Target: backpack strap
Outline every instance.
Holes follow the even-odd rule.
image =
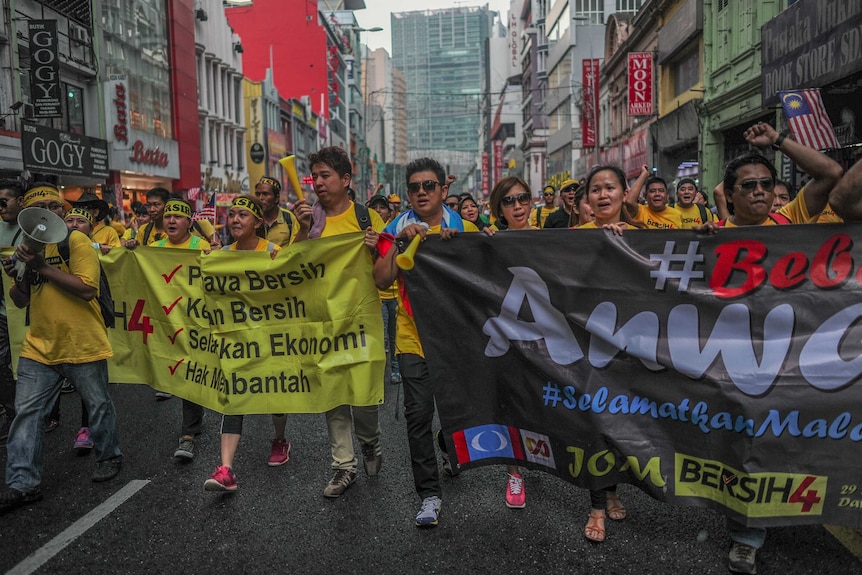
[[[543,209],[542,206],[540,206],[536,208],[536,225],[537,229],[542,227],[541,222],[542,213]]]
[[[700,215],[701,220],[701,224],[705,224],[709,222],[710,221],[708,217],[707,211],[705,206],[701,204],[697,203],[698,204],[695,204],[698,208]]]
[[[785,225],[792,224],[792,221],[788,217],[783,214],[776,212],[771,212],[768,217],[776,224],[781,225]]]
[[[194,235],[192,235],[190,241],[190,249],[199,249],[200,243],[202,238],[198,236]]]
[[[169,238],[165,237],[152,244],[156,247],[164,247],[166,244],[168,239]]]
[[[142,245],[149,245],[149,240],[155,225],[151,220],[145,227],[143,231],[143,241],[138,243]]]
[[[354,208],[356,217],[359,224],[360,230],[364,231],[371,226],[371,221],[368,209],[365,205],[354,201]]]

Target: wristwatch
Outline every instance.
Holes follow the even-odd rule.
[[[775,141],[771,146],[773,150],[780,151],[782,145],[784,141],[788,136],[788,132],[784,131],[778,134],[778,136]]]

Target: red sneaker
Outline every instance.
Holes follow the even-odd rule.
[[[282,441],[273,439],[272,444],[271,453],[268,460],[268,465],[273,467],[282,465],[288,462],[290,458],[289,456],[291,447],[290,442],[286,440]]]
[[[519,474],[512,475],[510,474],[507,482],[506,497],[506,507],[519,509],[524,508],[526,504],[525,499],[524,480]]]
[[[218,466],[215,470],[210,479],[206,480],[203,488],[207,491],[235,491],[238,487],[236,476],[232,469],[226,466]]]

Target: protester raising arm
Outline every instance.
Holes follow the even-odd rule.
[[[839,164],[824,154],[794,141],[791,137],[779,133],[769,124],[759,123],[750,127],[745,133],[745,138],[748,143],[760,147],[773,147],[780,151],[800,169],[811,176],[812,180],[804,186],[804,200],[808,214],[813,217],[823,211],[827,204],[830,192],[842,176],[842,170]]]
[[[834,187],[829,196],[829,203],[837,214],[846,221],[855,221],[862,220],[862,161],[857,161],[846,173]]]
[[[639,199],[645,183],[651,174],[648,166],[644,164],[638,177],[631,187],[625,193],[625,207],[632,218],[636,218],[639,211]]]

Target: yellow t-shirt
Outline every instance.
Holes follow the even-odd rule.
[[[263,226],[266,231],[266,239],[282,247],[287,246],[294,242],[299,230],[300,226],[292,212],[280,208],[278,216],[272,226],[269,226],[264,222]],[[289,227],[286,221],[290,221],[291,225]]]
[[[365,231],[360,227],[352,201],[350,207],[341,214],[334,216],[327,216],[325,225],[320,237],[323,238],[343,234],[353,233],[359,231]],[[382,231],[386,224],[375,210],[368,210],[372,228],[378,232]]]
[[[594,221],[592,221],[572,229],[582,230],[587,229],[604,229],[598,227]],[[630,224],[626,223],[626,229],[635,230],[639,228]]]
[[[783,215],[794,224],[811,223],[812,218],[809,214],[804,199],[805,188],[803,188],[791,202],[781,208],[777,213]],[[776,221],[768,217],[758,225],[779,225]],[[724,223],[724,227],[741,227],[735,225],[729,219]]]
[[[415,354],[424,358],[424,352],[422,348],[414,318],[408,315],[404,306],[402,294],[399,289],[396,328],[396,354]],[[478,228],[471,222],[463,220],[464,232],[479,232]],[[429,229],[428,234],[439,234],[441,229],[440,224]]]
[[[111,247],[121,247],[120,239],[115,229],[100,222],[95,227],[90,235],[92,242],[102,245],[107,245]]]
[[[63,363],[80,364],[106,359],[113,355],[98,303],[98,295],[88,302],[55,285],[39,274],[31,287],[30,304],[30,324],[19,355],[49,366]],[[82,232],[72,231],[69,236],[69,265],[65,263],[59,254],[57,243],[46,245],[45,260],[49,265],[78,277],[88,286],[99,289],[100,267],[98,252],[93,249],[91,240]]]
[[[535,228],[543,227],[546,221],[548,216],[560,209],[559,206],[555,206],[549,209],[546,205],[542,205],[540,208],[536,208],[532,210],[530,217],[530,225]],[[539,209],[541,209],[542,215],[540,225],[537,224],[537,214]]]
[[[677,209],[669,206],[660,212],[655,212],[646,205],[639,204],[638,211],[634,219],[642,222],[646,225],[648,229],[683,229],[682,220],[681,215]]]
[[[122,237],[125,234],[126,230],[125,226],[121,222],[112,220],[109,225],[117,232],[118,237]]]
[[[270,251],[269,247],[271,240],[259,238],[257,244],[253,250],[245,250],[248,251]],[[244,251],[237,248],[238,243],[236,242],[222,248],[227,251]],[[277,251],[281,249],[281,246],[274,242],[272,242],[273,246],[273,251]]]
[[[687,208],[683,208],[676,205],[675,209],[681,214],[682,229],[691,229],[697,226],[703,225],[705,222],[701,221],[701,212],[697,204],[693,204]],[[712,222],[716,221],[716,216],[709,209],[704,206],[708,222]]]
[[[843,223],[844,221],[841,217],[837,215],[831,205],[827,204],[826,208],[817,216],[816,223]]]
[[[171,242],[169,238],[165,235],[161,240],[148,244],[152,247],[160,247],[180,249],[187,249],[210,250],[211,246],[208,241],[197,236],[190,235],[185,241],[180,244],[175,244]],[[196,240],[197,245],[193,249],[191,245],[193,240]]]

